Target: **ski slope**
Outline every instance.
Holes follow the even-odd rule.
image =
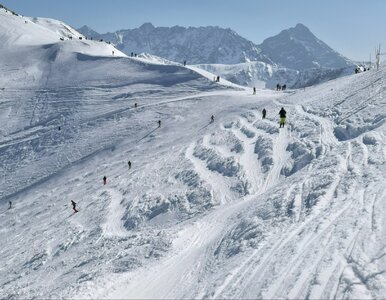
[[[151,298],[155,299],[186,298],[268,298],[382,298],[386,293],[385,228],[385,125],[386,67],[342,78],[302,90],[285,93],[259,89],[254,96],[250,90],[227,84],[213,82],[211,74],[200,74],[188,67],[121,55],[110,44],[76,39],[60,42],[58,32],[63,29],[62,22],[24,23],[28,18],[13,16],[0,9],[0,55],[10,58],[0,65],[0,156],[1,185],[0,196],[0,295],[5,298]],[[288,111],[286,128],[278,129],[278,112],[282,106]],[[26,35],[41,39],[40,44],[17,44]],[[77,202],[79,213],[72,213],[71,200]],[[263,107],[267,109],[267,119],[260,118]],[[35,29],[24,30],[24,26],[39,26]],[[107,184],[103,185],[102,177],[107,176]]]

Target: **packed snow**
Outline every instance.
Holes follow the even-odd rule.
[[[153,298],[157,299],[186,298],[291,298],[383,298],[386,293],[386,241],[385,167],[386,145],[386,66],[304,89],[282,92],[260,89],[253,95],[252,90],[223,81],[213,82],[213,74],[150,57],[129,58],[107,43],[76,38],[60,41],[64,23],[16,16],[0,8],[0,54],[4,59],[0,65],[0,168],[1,176],[0,205],[0,294],[2,298]],[[287,122],[284,128],[278,127],[278,112],[282,106],[287,110]],[[71,199],[77,203],[78,213],[72,212]],[[267,109],[267,118],[262,120],[261,111]]]

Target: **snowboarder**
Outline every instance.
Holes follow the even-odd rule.
[[[284,126],[286,119],[286,112],[283,107],[282,107],[280,111],[279,112],[280,119],[279,128],[284,128]]]
[[[12,201],[9,201],[9,205],[8,209],[12,209]]]
[[[76,204],[72,199],[71,201],[72,207],[74,211],[74,213],[77,213],[78,211],[76,208]]]
[[[161,126],[161,120],[158,120],[158,128],[162,127]]]
[[[128,164],[129,169],[131,169],[131,161],[129,159]]]
[[[256,93],[256,87],[253,87],[253,95],[257,94]]]
[[[107,179],[105,175],[103,178],[103,184],[106,185],[107,181]]]
[[[266,111],[265,107],[262,111],[262,119],[265,119],[266,117]]]
[[[214,121],[214,115],[211,115],[211,123],[215,122]]]

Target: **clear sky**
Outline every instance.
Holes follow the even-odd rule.
[[[98,32],[103,33],[110,32],[121,29],[130,29],[138,27],[147,21],[156,26],[200,26],[215,25],[226,28],[231,28],[244,37],[258,44],[265,39],[299,23],[306,25],[317,37],[342,54],[353,60],[368,60],[370,52],[374,60],[374,48],[380,42],[386,50],[386,0],[134,0],[0,0],[1,4],[25,16],[38,17],[47,17],[61,20],[76,28],[87,25]]]

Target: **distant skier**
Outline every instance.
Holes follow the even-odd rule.
[[[105,175],[103,178],[103,183],[105,186],[107,182],[107,178]]]
[[[78,211],[76,208],[76,204],[72,199],[71,201],[72,207],[74,211],[74,213],[77,213]]]
[[[262,119],[265,119],[266,117],[266,111],[265,107],[262,111]]]
[[[281,88],[280,84],[278,83],[277,82],[276,89],[278,92]]]
[[[59,132],[61,129],[60,125],[58,128]]]
[[[286,112],[283,107],[282,107],[280,111],[279,112],[280,119],[279,128],[284,128],[284,126],[286,119]]]
[[[112,55],[114,56],[114,51],[112,51]]]
[[[138,104],[136,103],[135,102],[134,107],[137,108]]]
[[[161,126],[161,120],[158,120],[158,128],[162,127]]]
[[[128,164],[129,169],[131,169],[131,161],[129,159]]]
[[[183,65],[186,66],[186,60],[184,60]]]
[[[257,94],[256,93],[256,87],[253,87],[253,95]]]
[[[211,123],[215,122],[214,121],[214,115],[211,115]]]
[[[9,205],[8,209],[12,209],[12,201],[9,201]]]
[[[286,89],[286,85],[285,83],[282,87],[282,90],[285,91]]]
[[[217,82],[220,82],[220,76],[217,76]]]

